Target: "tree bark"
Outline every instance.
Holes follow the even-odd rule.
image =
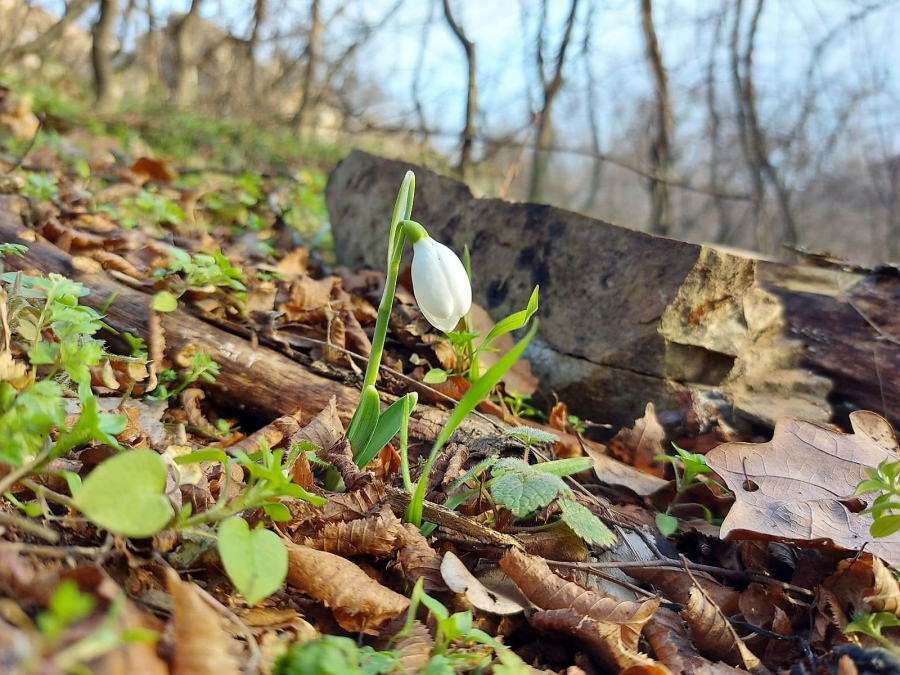
[[[94,82],[95,98],[97,106],[100,110],[108,110],[114,102],[112,85],[113,73],[111,60],[114,49],[113,28],[118,10],[118,0],[100,0],[100,13],[92,31],[92,61],[94,76]]]
[[[648,182],[652,206],[648,229],[651,233],[667,236],[671,233],[671,220],[668,181],[672,161],[670,144],[673,122],[667,72],[664,65],[653,21],[651,0],[641,0],[641,19],[646,52],[655,88],[655,118],[653,123],[654,135],[650,150],[650,166],[658,178],[653,178]]]
[[[476,71],[476,57],[475,44],[469,40],[461,26],[454,18],[448,0],[443,0],[444,13],[448,24],[462,46],[466,56],[467,66],[467,90],[465,124],[461,138],[461,150],[458,170],[465,180],[468,176],[471,166],[473,144],[476,132],[477,100]]]

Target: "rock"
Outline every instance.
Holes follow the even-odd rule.
[[[693,395],[713,390],[733,405],[734,420],[772,425],[782,413],[822,422],[830,417],[829,381],[799,367],[802,345],[785,337],[782,304],[755,281],[757,261],[706,247],[649,235],[550,206],[475,198],[465,184],[421,168],[356,151],[340,162],[328,181],[326,196],[339,264],[355,267],[383,267],[390,216],[401,180],[408,168],[416,171],[416,197],[413,215],[435,237],[460,253],[466,244],[471,250],[474,301],[486,308],[495,321],[523,308],[534,286],[540,285],[539,333],[526,353],[545,393],[556,392],[575,414],[599,422],[626,425],[639,417],[649,401],[662,410],[685,407],[685,401],[716,398]]]

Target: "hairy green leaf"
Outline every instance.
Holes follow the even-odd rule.
[[[530,476],[524,473],[512,472],[496,478],[491,484],[491,493],[496,503],[508,509],[518,518],[523,518],[537,511],[550,503],[559,493],[558,485],[548,475],[536,475]]]
[[[606,525],[585,506],[571,499],[562,499],[557,502],[561,509],[561,519],[571,530],[588,544],[594,544],[604,547],[612,547],[616,542],[616,536],[608,529]]]

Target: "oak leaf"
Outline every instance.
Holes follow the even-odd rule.
[[[763,444],[729,443],[718,446],[706,455],[707,464],[724,480],[735,494],[736,502],[722,524],[722,538],[777,539],[801,544],[858,549],[868,541],[868,550],[892,563],[900,562],[900,533],[873,540],[869,533],[872,517],[849,508],[857,485],[866,478],[865,467],[874,467],[883,461],[900,459],[891,427],[887,421],[873,413],[856,411],[850,417],[855,434],[842,434],[811,423],[788,419],[777,422],[772,441]]]

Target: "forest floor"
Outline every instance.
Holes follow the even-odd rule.
[[[503,383],[482,395],[465,376],[467,358],[420,315],[408,279],[400,278],[378,387],[384,412],[363,451],[345,443],[371,347],[385,274],[336,267],[322,191],[338,150],[297,145],[284,133],[190,115],[128,115],[101,121],[47,100],[40,130],[0,145],[0,673],[217,673],[615,673],[900,673],[900,586],[892,566],[900,562],[897,442],[890,425],[875,413],[853,413],[853,434],[792,419],[778,424],[773,439],[740,437],[728,429],[665,428],[652,409],[604,445],[593,440],[593,423],[567,414],[565,400],[544,411]],[[429,475],[421,476],[425,459],[459,401],[481,398],[440,452]],[[426,484],[422,528],[409,523],[410,486]],[[870,491],[886,495],[873,515],[853,493],[868,478]],[[405,433],[397,431],[408,392],[418,395]]]

